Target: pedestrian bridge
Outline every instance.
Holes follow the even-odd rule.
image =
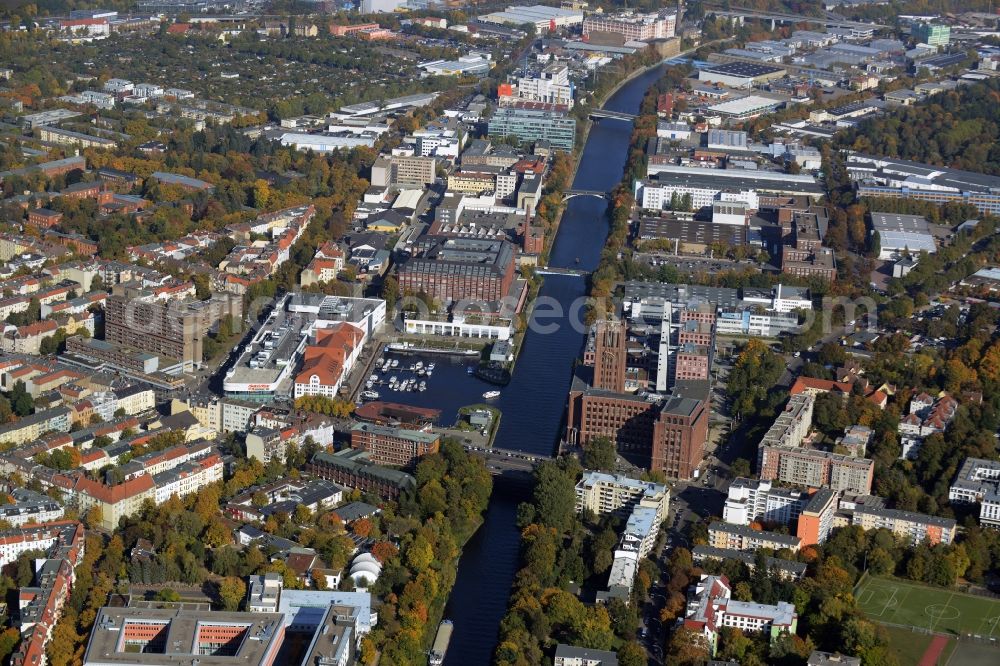
[[[636,114],[600,109],[594,109],[589,114],[590,119],[601,119],[606,118],[629,121],[633,121],[637,117]]]
[[[535,273],[539,275],[562,275],[584,277],[588,276],[592,272],[585,270],[568,268],[548,267],[543,267],[535,269]]]
[[[567,201],[575,197],[582,196],[587,196],[605,199],[610,199],[610,193],[606,191],[600,190],[570,189],[564,191],[563,194],[564,201]]]

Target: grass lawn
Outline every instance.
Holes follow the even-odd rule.
[[[916,627],[940,633],[950,633],[955,635],[970,634],[1000,639],[1000,600],[979,597],[894,579],[869,577],[864,579],[854,592],[861,609],[874,621]],[[917,635],[909,634],[914,640]]]

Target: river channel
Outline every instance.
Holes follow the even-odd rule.
[[[569,323],[567,311],[572,303],[586,294],[586,280],[572,275],[546,275],[539,297],[553,298],[564,306],[563,317],[554,317],[551,309],[536,309],[536,315],[551,332],[529,330],[510,383],[495,403],[503,415],[494,445],[500,448],[551,455],[560,437],[572,366],[582,349],[583,332]],[[489,665],[517,565],[519,536],[515,521],[517,504],[528,499],[523,488],[497,481],[483,525],[464,548],[455,585],[444,614],[455,626],[445,662],[447,666]],[[593,197],[575,197],[569,201],[551,253],[550,266],[591,270],[597,266],[608,230],[607,201]],[[584,190],[610,190],[621,180],[631,133],[631,123],[607,119],[593,123],[572,188]],[[654,68],[632,79],[604,104],[610,110],[636,114],[646,90],[660,77],[663,68]]]

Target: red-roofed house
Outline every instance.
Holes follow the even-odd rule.
[[[351,370],[360,354],[365,338],[364,331],[350,324],[340,323],[332,328],[316,330],[316,342],[305,348],[303,366],[295,380],[294,398],[309,395],[320,395],[332,398],[337,396],[343,381]]]
[[[7,353],[14,353],[38,355],[40,351],[41,342],[46,338],[54,336],[58,328],[57,322],[50,320],[44,320],[28,325],[19,327],[8,325],[4,330],[3,335],[0,339],[0,348]]]
[[[803,393],[813,395],[831,392],[840,394],[845,398],[851,394],[853,387],[853,383],[820,379],[809,377],[801,376],[796,379],[790,390],[790,395],[795,395]],[[879,390],[871,390],[866,380],[859,378],[855,380],[860,381],[866,398],[882,409],[886,406],[888,397],[885,393]]]
[[[85,515],[91,508],[98,508],[101,518],[100,526],[111,531],[118,527],[119,519],[136,514],[146,499],[155,500],[155,483],[150,475],[143,474],[134,478],[113,486],[109,486],[81,475],[72,480],[71,492],[76,499],[81,515]]]

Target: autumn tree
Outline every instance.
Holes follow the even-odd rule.
[[[224,610],[231,611],[237,610],[246,593],[246,585],[241,578],[233,577],[225,577],[219,583],[219,599]]]

